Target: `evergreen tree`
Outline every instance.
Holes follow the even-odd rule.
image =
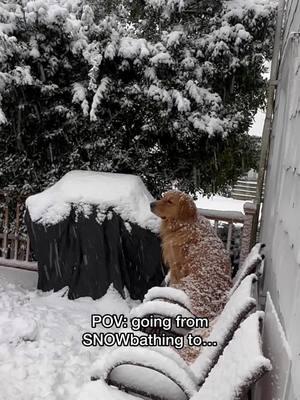
[[[163,0],[127,1],[119,2],[90,0],[88,4],[79,1],[63,0],[30,0],[0,2],[0,186],[26,192],[41,190],[70,170],[78,168],[140,174],[154,195],[176,182],[180,188],[191,191],[202,189],[207,192],[215,192],[234,182],[241,173],[256,165],[257,150],[247,132],[257,110],[264,102],[265,82],[262,77],[265,60],[270,57],[275,10],[275,3],[265,0],[235,0],[210,2],[206,1]]]

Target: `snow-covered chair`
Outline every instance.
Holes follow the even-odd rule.
[[[256,300],[254,296],[254,285],[258,279],[254,273],[244,278],[237,290],[232,294],[222,312],[214,324],[213,330],[209,336],[208,341],[217,342],[217,346],[207,347],[203,348],[200,355],[191,365],[191,369],[198,379],[198,384],[202,385],[210,371],[218,361],[219,358],[223,350],[232,338],[234,333],[242,321],[246,318],[249,313],[255,309],[256,305]]]
[[[189,297],[181,290],[169,287],[153,287],[145,295],[143,303],[131,310],[130,318],[146,318],[152,316],[163,318],[170,318],[174,319],[178,314],[188,318],[193,318],[196,316],[190,311],[191,307]],[[147,333],[154,333],[176,335],[180,335],[184,336],[191,328],[185,327],[177,328],[173,323],[170,331],[165,331],[160,328],[149,328],[142,330]]]
[[[264,257],[262,251],[266,245],[261,243],[257,243],[251,250],[242,265],[239,269],[236,275],[233,280],[233,284],[232,288],[229,293],[230,297],[240,284],[243,279],[249,274],[256,273],[259,278],[262,274],[263,268],[261,267],[263,263]]]
[[[191,400],[239,400],[244,399],[250,389],[264,374],[272,369],[271,361],[263,356],[261,345],[261,331],[264,313],[260,311],[250,315],[241,325],[224,351],[218,362],[210,373],[197,394]]]
[[[171,317],[181,314],[187,316],[192,316],[194,315],[191,309],[190,299],[188,297],[182,290],[168,287],[153,287],[145,294],[143,303],[132,310],[131,315],[133,317],[146,318],[152,315],[164,317]],[[263,273],[261,266],[263,263],[264,257],[261,253],[265,245],[258,242],[251,250],[238,272],[233,281],[233,286],[228,295],[229,299],[236,290],[246,276],[254,272],[259,276]],[[188,328],[188,327],[177,329],[172,324],[172,329],[169,333],[171,334],[184,335],[192,329]],[[148,329],[144,332],[151,333],[156,332],[167,333],[159,329]]]
[[[248,317],[235,332],[234,335],[217,362],[204,381],[199,382],[199,376],[193,372],[193,368],[189,368],[178,355],[174,352],[149,348],[121,348],[114,351],[110,354],[109,360],[104,367],[102,379],[110,385],[115,386],[122,390],[140,397],[158,400],[183,400],[187,399],[196,400],[238,400],[243,398],[253,384],[272,368],[270,361],[264,357],[261,348],[261,324],[264,312],[256,312]]]
[[[179,365],[183,372],[183,379],[186,375],[191,389],[191,382],[196,383],[197,388],[201,386],[214,366],[217,364],[218,360],[224,349],[232,338],[233,334],[240,324],[246,317],[256,304],[256,300],[252,297],[253,283],[257,279],[255,273],[244,279],[242,283],[229,300],[220,316],[216,321],[213,330],[206,341],[217,342],[217,346],[208,347],[204,347],[200,355],[189,367],[178,354],[178,353],[169,348],[145,348],[141,349],[131,348],[119,348],[113,351],[105,365],[104,379],[109,383],[116,386],[133,391],[138,394],[143,390],[140,381],[135,386],[131,381],[130,376],[126,379],[126,374],[132,370],[133,366],[141,368],[146,363],[148,369],[154,370],[162,374],[166,364],[173,365],[172,369],[176,370],[175,364]],[[169,384],[166,383],[167,389],[174,391],[174,381],[176,382],[176,376],[172,375],[171,378],[167,376],[166,380],[173,382],[171,385],[173,389],[169,389]],[[185,387],[182,381],[180,381],[180,391],[187,394],[188,391]],[[149,364],[146,360],[154,358],[158,360],[156,364]],[[160,353],[158,356],[153,357],[153,352]],[[154,393],[150,393],[152,397],[157,395]],[[177,392],[176,400],[180,398]]]
[[[171,303],[173,303],[177,304],[182,307],[187,309],[190,310],[191,306],[189,297],[187,296],[185,292],[179,289],[174,288],[170,287],[154,287],[150,289],[149,289],[145,296],[144,297],[144,302],[147,302],[157,300],[165,300]]]

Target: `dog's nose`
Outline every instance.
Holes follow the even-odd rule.
[[[150,203],[150,208],[152,212],[154,208],[155,208],[156,202],[157,201],[154,201]]]

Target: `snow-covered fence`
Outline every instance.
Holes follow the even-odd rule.
[[[255,203],[246,202],[244,205],[244,213],[235,211],[212,210],[204,209],[199,209],[199,212],[204,216],[213,222],[216,232],[218,231],[218,227],[220,223],[224,222],[228,224],[228,232],[226,240],[226,247],[228,251],[230,250],[233,228],[234,224],[242,225],[242,232],[240,250],[240,259],[239,264],[242,264],[249,253],[250,249],[254,243],[253,225],[253,221],[256,210]]]
[[[16,202],[12,202],[8,194],[4,192],[0,192],[0,265],[33,270],[37,270],[37,264],[32,259],[32,255],[30,249],[30,241],[26,231],[23,219],[23,214],[25,202],[25,198],[19,197]]]

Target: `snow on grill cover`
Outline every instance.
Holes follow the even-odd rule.
[[[39,276],[38,288],[45,291],[52,290],[59,290],[65,286],[69,287],[68,298],[76,298],[90,295],[93,299],[103,296],[111,283],[123,296],[125,286],[133,299],[141,299],[150,287],[160,284],[164,276],[164,269],[161,261],[160,242],[157,234],[159,230],[159,219],[151,213],[149,204],[153,199],[140,178],[132,175],[94,172],[88,171],[71,171],[51,187],[40,193],[29,197],[26,202],[26,213],[25,218],[33,251],[38,263]]]

